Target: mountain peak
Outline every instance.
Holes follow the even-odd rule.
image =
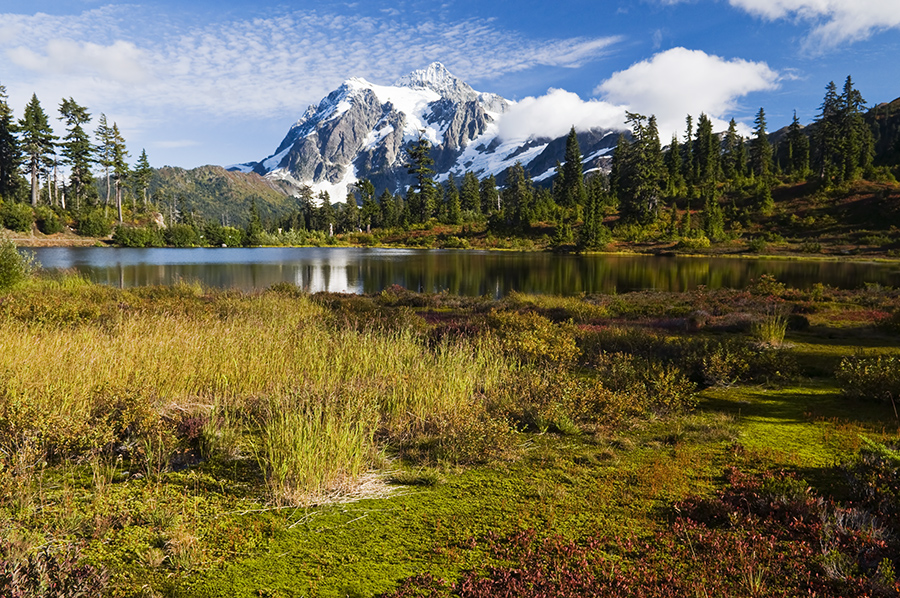
[[[419,88],[425,88],[430,89],[449,99],[456,101],[468,101],[477,97],[477,93],[466,83],[449,72],[441,62],[433,62],[425,68],[413,71],[407,75],[397,80],[394,85],[398,87]]]

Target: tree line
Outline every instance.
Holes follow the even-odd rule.
[[[25,230],[28,217],[25,206],[29,204],[39,227],[44,232],[53,233],[61,229],[60,218],[73,219],[86,234],[103,236],[109,233],[107,220],[111,202],[115,205],[118,222],[124,222],[123,206],[126,198],[132,199],[132,211],[142,208],[146,211],[150,205],[148,190],[153,172],[144,149],[133,166],[126,161],[129,156],[125,140],[117,124],[109,123],[105,114],[100,114],[93,135],[87,131],[92,121],[91,112],[72,98],[62,100],[57,109],[65,133],[60,137],[55,134],[48,115],[35,94],[26,105],[21,118],[16,119],[9,105],[5,86],[0,85],[0,199],[3,203],[3,222],[7,227]],[[100,168],[101,180],[94,180],[94,167]],[[102,203],[102,215],[95,213]],[[135,197],[143,200],[140,205]]]

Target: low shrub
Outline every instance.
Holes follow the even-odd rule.
[[[183,248],[196,247],[201,244],[199,235],[196,228],[188,224],[174,224],[165,229],[163,234],[166,244],[173,247]]]
[[[162,247],[165,243],[162,232],[153,225],[143,227],[123,225],[119,225],[115,230],[112,237],[112,241],[116,244],[123,247],[143,248],[146,247]]]
[[[0,217],[4,227],[17,232],[31,232],[34,221],[34,212],[29,205],[22,203],[7,202],[0,210]]]
[[[900,402],[900,358],[886,355],[868,356],[861,354],[842,358],[835,374],[844,396],[851,399],[856,399]]]
[[[108,572],[86,564],[81,564],[81,555],[75,547],[46,545],[39,549],[22,554],[24,548],[5,540],[0,540],[0,595],[16,598],[73,598],[102,595],[109,585],[110,577]]]
[[[97,208],[82,214],[78,219],[77,228],[79,235],[93,237],[105,237],[109,235],[112,229],[111,222],[103,209]]]
[[[489,323],[492,331],[505,351],[524,363],[534,363],[553,364],[564,366],[574,361],[581,354],[575,339],[575,327],[568,324],[555,324],[545,317],[532,312],[520,313],[494,310],[489,317]]]
[[[38,228],[41,233],[49,235],[63,231],[63,225],[56,213],[50,208],[45,206],[41,206],[35,209],[35,220]]]

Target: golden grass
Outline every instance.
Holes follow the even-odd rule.
[[[508,366],[490,347],[473,344],[445,344],[429,349],[412,331],[363,331],[330,327],[327,312],[306,297],[267,293],[261,295],[205,297],[187,285],[149,303],[127,292],[105,292],[109,299],[98,311],[91,287],[69,289],[50,284],[44,291],[95,317],[55,324],[53,307],[46,307],[37,321],[8,315],[0,327],[0,426],[12,449],[31,438],[39,439],[49,456],[85,455],[125,441],[144,442],[146,459],[166,443],[160,430],[189,415],[207,419],[207,447],[227,455],[251,453],[257,457],[275,500],[297,503],[305,497],[344,485],[371,466],[377,455],[376,434],[399,439],[420,432],[435,418],[468,417],[483,390],[497,384]]]

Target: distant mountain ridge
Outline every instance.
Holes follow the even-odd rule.
[[[232,166],[228,169],[256,173],[269,179],[282,181],[295,187],[308,186],[317,191],[329,191],[332,201],[343,201],[348,186],[364,177],[372,180],[378,194],[384,189],[401,194],[412,180],[408,173],[406,148],[421,136],[430,140],[437,180],[445,180],[451,173],[459,177],[468,169],[482,178],[493,174],[502,182],[504,171],[519,160],[537,182],[551,177],[557,162],[564,157],[565,139],[531,138],[525,141],[508,141],[501,139],[497,121],[515,104],[498,95],[476,91],[467,83],[451,74],[442,64],[436,62],[400,78],[391,86],[376,85],[360,78],[351,78],[307,111],[291,128],[273,154],[261,160]],[[615,146],[619,132],[597,129],[578,134],[586,170],[602,167]]]

